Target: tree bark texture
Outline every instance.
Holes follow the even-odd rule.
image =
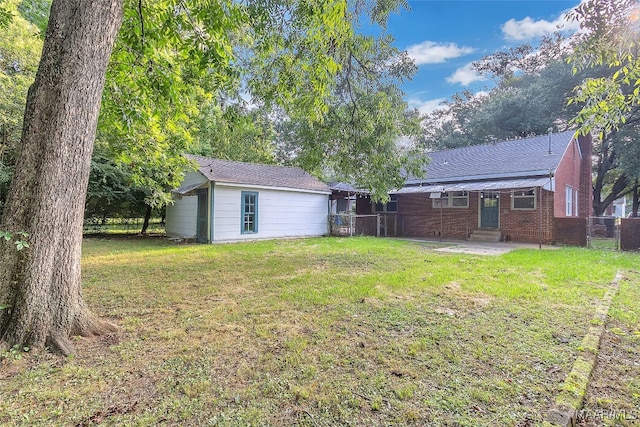
[[[0,349],[18,346],[37,350],[47,346],[66,355],[73,352],[69,337],[73,335],[90,335],[112,330],[113,326],[93,316],[82,298],[80,261],[84,207],[98,116],[108,62],[122,18],[122,0],[53,0],[41,59],[35,81],[29,90],[15,176],[12,181],[0,226],[0,230],[15,232],[22,231],[29,233],[29,248],[18,252],[11,242],[0,242]]]

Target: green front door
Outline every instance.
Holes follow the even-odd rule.
[[[481,220],[480,227],[483,228],[499,228],[499,199],[497,193],[489,192],[481,192],[480,207]]]

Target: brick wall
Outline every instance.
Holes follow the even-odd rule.
[[[372,214],[372,209],[371,200],[369,196],[364,196],[358,195],[356,199],[356,215],[367,215]]]
[[[620,227],[620,248],[623,250],[640,250],[640,218],[621,218]]]
[[[555,205],[554,213],[555,217],[566,217],[566,209],[567,205],[566,196],[566,187],[570,186],[573,190],[578,192],[578,200],[576,206],[575,199],[575,194],[572,201],[574,213],[577,205],[577,216],[585,218],[589,216],[591,211],[592,189],[591,181],[592,159],[592,148],[591,135],[580,136],[569,144],[555,172],[555,182],[556,186]]]
[[[398,234],[407,237],[439,237],[442,228],[442,237],[466,239],[473,230],[477,228],[478,220],[478,193],[469,194],[469,208],[433,208],[433,200],[429,198],[429,193],[421,193],[419,194],[404,194],[398,195]]]
[[[593,196],[592,173],[593,152],[592,137],[590,134],[585,136],[579,136],[578,139],[579,145],[583,156],[582,158],[579,201],[579,216],[590,217],[593,212]]]
[[[556,218],[554,221],[554,232],[553,243],[575,246],[579,246],[583,247],[587,246],[587,218],[573,217],[571,218],[567,217],[565,218]]]
[[[566,192],[567,185],[572,188],[574,192],[577,191],[580,198],[580,192],[581,153],[577,141],[573,140],[568,146],[555,172],[555,184],[556,188],[554,213],[555,217],[567,217],[566,212],[567,207]],[[575,194],[573,194],[571,202],[574,213],[576,208],[575,201]],[[578,205],[578,213],[581,214],[580,210]]]
[[[551,243],[553,236],[554,204],[554,193],[546,190],[542,190],[542,216],[538,208],[540,203],[540,189],[536,188],[536,209],[532,210],[511,210],[511,192],[502,192],[500,203],[500,229],[505,240],[511,241],[533,243]]]
[[[441,232],[443,238],[467,239],[473,231],[479,228],[480,215],[479,211],[480,201],[480,192],[469,192],[469,208],[433,208],[433,202],[428,193],[404,194],[398,195],[397,230],[397,235],[405,237],[423,237],[428,238],[439,237]],[[511,191],[503,191],[499,193],[500,212],[499,217],[499,227],[505,240],[523,242],[538,243],[542,231],[542,243],[549,243],[553,241],[553,193],[542,190],[543,204],[542,218],[538,209],[540,193],[536,192],[536,210],[511,210]],[[362,215],[371,214],[372,210],[369,198],[364,197],[357,200],[356,213]],[[375,234],[375,230],[367,230],[371,234]]]

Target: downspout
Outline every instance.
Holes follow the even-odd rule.
[[[544,187],[540,185],[539,190],[540,194],[539,199],[539,249],[542,249],[543,231],[542,223],[543,217],[543,193]],[[554,192],[553,183],[553,178],[554,170],[549,169],[549,191]],[[555,202],[555,197],[554,200]]]
[[[555,208],[555,191],[553,181],[553,176],[555,172],[555,170],[549,169],[549,192],[550,190],[553,194],[553,198],[552,199],[554,203],[554,210]],[[551,212],[552,218],[555,214],[552,210]],[[548,213],[547,217],[548,223],[549,221],[549,215]],[[553,235],[553,227],[551,230],[551,234]]]
[[[540,193],[539,200],[539,249],[542,250],[542,244],[543,236],[542,238],[543,230],[542,224],[543,216],[542,210],[543,208],[543,186],[540,186],[539,189]],[[548,131],[548,155],[552,155],[552,138],[553,128],[549,126]],[[549,171],[550,183],[550,190],[552,190],[551,172],[551,168]]]
[[[543,236],[542,238],[543,229],[542,225],[543,215],[542,211],[543,207],[543,186],[539,186],[539,194],[540,192],[539,199],[539,247],[540,251],[542,248],[542,244]]]
[[[354,216],[357,215],[357,207],[358,203],[357,200],[359,196],[356,194],[354,194],[356,205],[354,214],[352,214],[351,208],[349,205],[349,233],[350,237],[353,237],[354,223]],[[350,197],[350,192],[347,192],[349,199]]]
[[[443,207],[442,196],[441,194],[440,203],[440,242],[444,241],[443,240]]]

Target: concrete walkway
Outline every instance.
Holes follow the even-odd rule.
[[[489,243],[460,240],[446,239],[441,240],[437,239],[424,239],[413,238],[409,239],[402,239],[411,241],[432,243],[436,245],[444,245],[433,250],[439,252],[472,254],[479,255],[491,255],[495,256],[507,253],[513,250],[525,248],[530,249],[541,249],[538,244],[503,242],[493,242]],[[557,246],[542,245],[542,250],[551,250],[560,249]]]

